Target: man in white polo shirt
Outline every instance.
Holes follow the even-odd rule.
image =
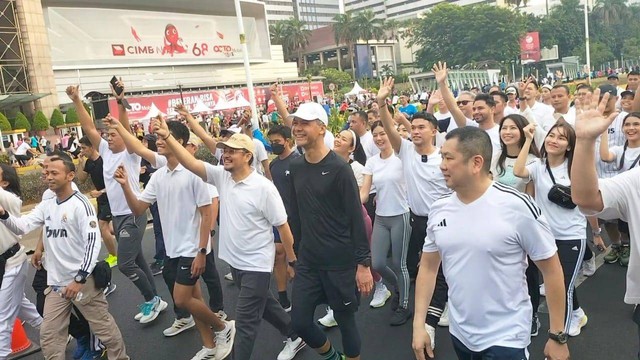
[[[229,355],[232,349],[235,330],[234,322],[221,321],[204,302],[198,280],[206,268],[206,256],[211,250],[210,240],[211,216],[211,197],[206,183],[180,165],[175,157],[167,147],[164,139],[158,138],[157,142],[159,155],[166,156],[166,165],[154,172],[141,195],[136,195],[128,184],[126,171],[122,165],[116,172],[116,179],[122,187],[128,204],[135,214],[143,214],[156,200],[163,223],[162,229],[167,255],[163,271],[163,275],[177,307],[185,309],[193,316],[204,345],[202,350],[197,353],[194,359],[223,359]],[[189,138],[189,129],[181,123],[173,121],[168,124],[171,133],[184,147]],[[216,331],[214,343],[212,328]]]
[[[267,179],[250,167],[255,149],[254,143],[246,134],[233,134],[228,141],[218,143],[218,147],[223,148],[224,166],[214,166],[196,159],[171,135],[164,120],[159,120],[154,127],[159,138],[163,139],[170,150],[184,167],[218,189],[220,196],[220,219],[219,256],[230,265],[234,281],[240,292],[236,306],[236,318],[237,330],[234,348],[234,358],[239,359],[249,359],[253,351],[258,330],[263,318],[279,330],[288,339],[285,343],[285,347],[278,356],[278,360],[290,360],[306,345],[291,329],[291,319],[271,293],[269,288],[275,253],[275,247],[272,227],[278,228],[289,264],[294,263],[296,258],[293,248],[293,237],[287,222],[287,214],[281,198],[275,186]]]
[[[515,360],[528,359],[532,313],[525,276],[528,255],[543,273],[546,286],[550,321],[549,339],[544,350],[547,359],[569,360],[569,352],[566,344],[568,336],[564,331],[564,309],[565,295],[563,275],[552,233],[540,210],[532,199],[508,186],[493,182],[490,175],[492,152],[490,140],[486,133],[474,127],[465,127],[450,131],[440,151],[442,156],[441,169],[447,184],[454,192],[435,201],[431,207],[419,273],[416,282],[416,307],[413,328],[413,348],[417,359],[425,360],[425,354],[433,357],[429,336],[425,330],[424,319],[433,291],[440,262],[449,285],[449,317],[453,346],[460,360],[475,359],[506,359]]]

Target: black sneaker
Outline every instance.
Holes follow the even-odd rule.
[[[393,314],[390,321],[390,325],[393,326],[399,326],[404,324],[411,318],[413,314],[412,311],[407,308],[398,307],[398,308]]]
[[[150,269],[152,273],[152,275],[156,276],[161,274],[163,270],[164,266],[162,261],[157,261],[155,262],[150,264]]]
[[[535,337],[538,336],[539,330],[541,325],[539,319],[537,315],[534,315],[532,319],[531,333],[531,337]]]
[[[399,300],[400,296],[398,290],[395,290],[390,300],[391,307],[390,305],[390,307],[393,312],[397,311],[399,307]]]

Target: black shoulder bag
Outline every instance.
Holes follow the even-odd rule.
[[[563,208],[568,209],[573,209],[577,206],[573,202],[571,198],[571,190],[570,186],[561,185],[556,183],[548,162],[549,161],[545,161],[547,170],[550,177],[554,185],[552,187],[549,191],[548,196],[549,201]]]

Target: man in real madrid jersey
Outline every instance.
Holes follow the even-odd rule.
[[[0,221],[13,232],[20,236],[44,225],[44,246],[47,251],[47,285],[43,323],[41,327],[41,341],[42,351],[46,360],[61,360],[65,358],[69,319],[73,304],[82,312],[93,331],[107,347],[107,352],[109,360],[128,360],[122,335],[113,318],[108,311],[108,304],[102,289],[97,288],[92,274],[99,254],[101,243],[98,221],[93,207],[85,196],[72,189],[71,185],[75,176],[75,166],[71,161],[56,157],[52,157],[48,166],[46,179],[50,188],[57,196],[44,201],[37,205],[31,213],[22,217],[13,216],[0,206]]]

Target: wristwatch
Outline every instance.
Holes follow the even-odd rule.
[[[598,230],[592,230],[593,237],[594,236],[601,236],[601,228],[596,229]]]
[[[549,330],[548,335],[550,339],[555,341],[560,344],[566,344],[568,340],[568,334],[563,331],[561,331],[557,333],[553,333],[550,331]]]
[[[77,283],[83,284],[86,283],[86,277],[80,274],[78,274],[74,277],[74,281]]]
[[[207,251],[207,248],[205,247],[201,248],[199,248],[198,252],[201,254],[206,255]]]
[[[288,264],[290,267],[295,268],[296,264],[297,264],[297,260],[292,260],[294,261],[289,261]]]

